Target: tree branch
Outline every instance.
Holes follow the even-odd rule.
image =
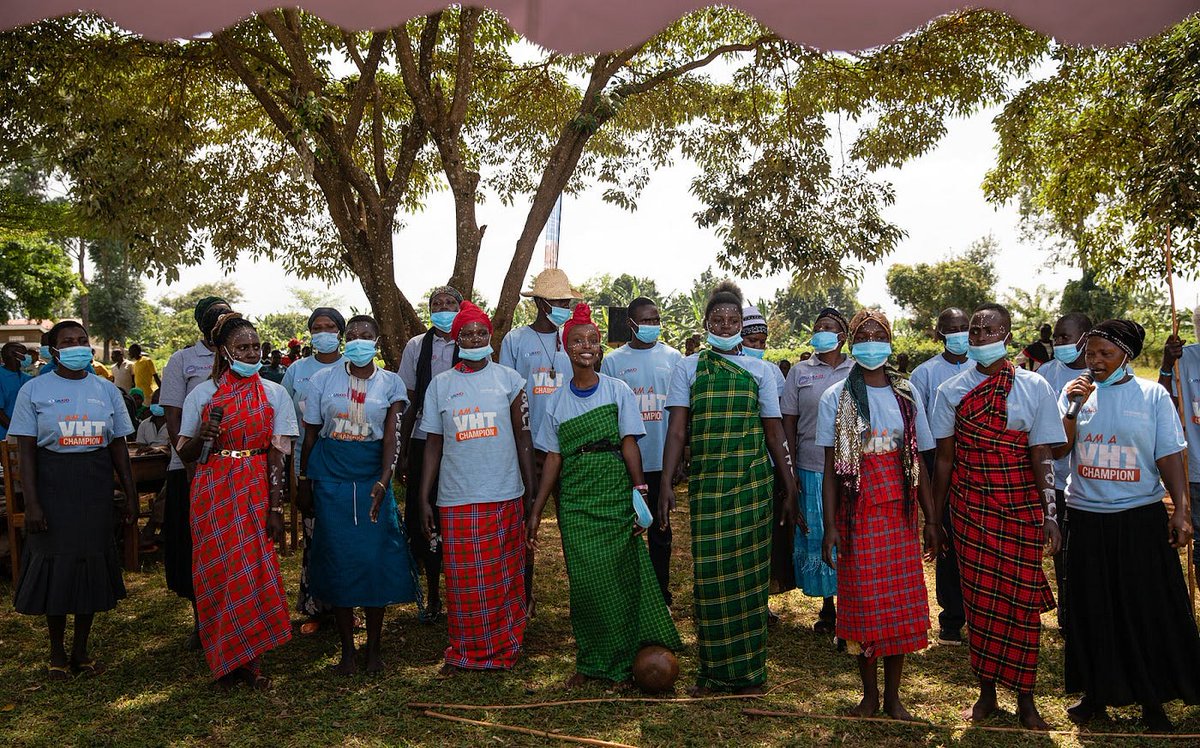
[[[346,133],[351,143],[356,140],[364,109],[368,95],[372,93],[378,94],[378,90],[375,84],[375,77],[388,38],[385,32],[375,32],[372,37],[365,63],[359,65],[360,77],[354,92],[346,122]],[[353,44],[353,36],[348,34],[351,44]],[[362,60],[355,49],[354,56]]]
[[[449,135],[456,138],[465,120],[467,110],[476,49],[475,38],[482,10],[476,8],[464,8],[460,14],[458,50],[453,97],[448,119]]]
[[[693,70],[707,66],[717,59],[727,54],[752,51],[759,48],[769,42],[779,40],[775,35],[768,34],[760,37],[749,43],[728,44],[715,48],[708,54],[703,57],[673,68],[662,71],[636,84],[630,84],[622,87],[622,91],[625,95],[643,93],[668,80],[677,78]]]

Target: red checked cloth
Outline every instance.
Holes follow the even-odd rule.
[[[1043,513],[1028,452],[1029,433],[1007,429],[1007,399],[1016,376],[1012,365],[1006,363],[999,373],[980,384],[964,397],[957,409],[955,434],[956,448],[950,500],[969,637],[972,667],[980,678],[1026,693],[1034,690],[1040,639],[1040,614],[1055,608],[1054,596],[1042,569],[1043,541]]]

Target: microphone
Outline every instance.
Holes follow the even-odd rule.
[[[224,414],[222,406],[211,406],[208,423],[214,426],[219,426]],[[204,464],[208,461],[213,444],[213,439],[205,439],[202,444],[201,451],[197,462]]]
[[[1076,419],[1085,399],[1077,396],[1071,398],[1066,414],[1066,417],[1071,420]],[[1095,379],[1089,369],[1084,375],[1090,384]]]

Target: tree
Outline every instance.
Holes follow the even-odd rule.
[[[500,15],[471,8],[454,8],[370,33],[347,33],[297,10],[268,11],[207,38],[153,45],[89,16],[46,21],[0,35],[0,69],[22,71],[0,88],[0,110],[15,113],[0,123],[0,156],[34,147],[69,184],[76,215],[93,237],[128,237],[139,265],[171,279],[210,248],[228,266],[241,253],[282,258],[290,271],[308,277],[357,276],[385,333],[384,355],[394,366],[403,340],[421,324],[416,310],[395,284],[397,262],[415,261],[411,249],[393,246],[398,211],[419,209],[427,193],[444,182],[455,198],[457,250],[451,281],[467,294],[473,287],[481,237],[475,209],[489,193],[507,205],[529,200],[529,208],[496,304],[497,337],[509,328],[538,237],[559,194],[600,185],[607,200],[631,209],[653,170],[681,157],[696,161],[703,173],[692,188],[710,208],[696,218],[726,237],[721,267],[788,268],[805,277],[829,280],[889,251],[902,232],[880,217],[891,190],[869,176],[880,166],[895,165],[931,147],[945,130],[941,120],[998,100],[1009,77],[1027,70],[1047,46],[1045,39],[1001,15],[972,11],[954,14],[881,49],[854,56],[824,54],[780,40],[749,17],[728,9],[697,10],[641,44],[593,57],[536,52],[533,60]],[[871,121],[837,164],[823,146],[831,135],[826,121],[834,114]]]
[[[994,258],[999,246],[991,235],[978,240],[959,256],[932,264],[922,263],[914,265],[897,264],[889,268],[886,278],[888,291],[895,302],[909,314],[913,328],[931,333],[937,316],[946,307],[959,307],[969,312],[982,303],[994,300],[994,287],[997,281]]]
[[[801,279],[794,278],[787,287],[778,290],[770,304],[768,323],[771,333],[768,343],[773,347],[795,347],[806,342],[817,314],[826,307],[836,308],[849,319],[859,307],[857,296],[858,289],[847,282],[821,291],[808,290],[809,285]]]
[[[241,291],[231,280],[201,284],[181,294],[163,296],[156,306],[142,301],[141,308],[143,323],[138,340],[146,353],[160,363],[164,363],[173,352],[195,344],[198,338],[198,329],[194,314],[195,305],[201,299],[208,296],[217,296],[226,300],[235,308],[242,299]]]
[[[44,238],[17,237],[0,234],[0,321],[5,321],[18,314],[35,319],[48,318],[59,300],[67,296],[78,288],[78,280],[72,268],[72,262],[61,246]]]
[[[1096,279],[1129,289],[1165,274],[1163,246],[1169,229],[1173,232],[1176,271],[1194,279],[1200,271],[1200,242],[1196,233],[1200,214],[1200,64],[1200,16],[1191,16],[1158,36],[1117,48],[1076,48],[1056,45],[1051,55],[1058,68],[1053,76],[1030,83],[1010,100],[995,121],[999,137],[998,158],[984,185],[988,200],[999,203],[1017,200],[1031,234],[1038,235],[1059,259],[1092,271]]]
[[[86,298],[90,313],[89,332],[104,339],[104,359],[109,360],[109,341],[115,340],[123,344],[131,337],[137,335],[141,331],[144,289],[140,275],[129,264],[126,248],[122,243],[111,241],[93,242],[88,248],[95,272],[87,288]]]
[[[309,337],[307,327],[308,313],[294,312],[278,312],[266,314],[254,321],[261,341],[270,343],[276,349],[285,350],[287,342],[292,339],[304,340]]]
[[[1132,302],[1132,296],[1129,292],[1104,284],[1098,283],[1095,271],[1085,267],[1080,279],[1067,282],[1062,293],[1059,310],[1061,314],[1076,312],[1085,314],[1095,323],[1124,316],[1129,309]]]
[[[1056,320],[1056,310],[1058,306],[1058,294],[1042,284],[1032,291],[1014,288],[1004,298],[1002,302],[1008,310],[1012,319],[1011,331],[1015,346],[1022,347],[1040,339],[1040,327],[1045,324],[1053,325]]]

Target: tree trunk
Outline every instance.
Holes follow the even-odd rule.
[[[350,252],[351,262],[372,308],[372,315],[379,324],[381,336],[380,349],[389,370],[397,371],[404,346],[411,337],[424,330],[420,319],[413,307],[396,284],[393,257],[393,238],[391,232],[379,232],[372,244],[366,244]]]
[[[478,173],[472,173],[471,183],[468,189],[453,189],[454,195],[456,219],[456,254],[454,267],[448,283],[461,293],[465,299],[474,299],[473,289],[482,239],[487,227],[478,225],[476,210],[476,189],[479,179]]]
[[[89,329],[89,305],[88,292],[86,284],[85,264],[86,256],[86,245],[83,238],[78,238],[78,270],[80,282],[84,289],[80,299],[80,313],[81,323],[85,330]]]

